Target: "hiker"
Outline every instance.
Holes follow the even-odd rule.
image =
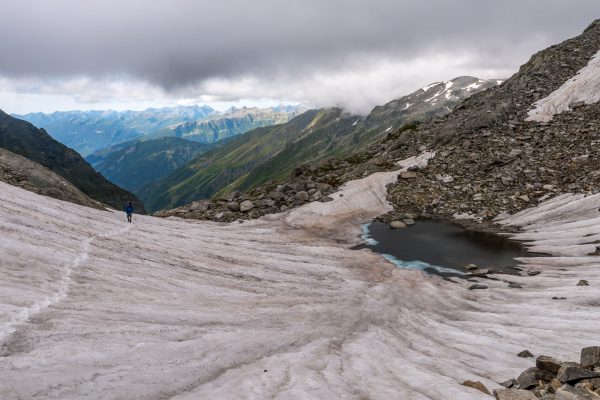
[[[131,202],[128,202],[127,207],[126,205],[125,211],[127,215],[127,219],[130,224],[132,221],[132,216],[134,208]]]

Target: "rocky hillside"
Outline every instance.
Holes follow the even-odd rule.
[[[174,137],[169,137],[152,140],[125,142],[96,152],[85,158],[94,168],[112,182],[137,194],[143,188],[153,182],[166,176],[200,154],[215,148],[215,144],[205,144]]]
[[[144,207],[135,195],[111,183],[98,173],[76,152],[53,139],[42,129],[38,129],[30,123],[10,116],[0,110],[0,147],[40,164],[64,178],[89,197],[114,208],[120,210],[127,201],[133,201],[136,205],[136,209],[144,213]]]
[[[38,194],[89,207],[100,209],[104,209],[100,203],[91,199],[70,183],[60,176],[43,166],[24,157],[15,154],[0,147],[0,181],[19,187]]]
[[[15,117],[28,121],[38,127],[43,128],[55,139],[85,156],[104,148],[135,139],[158,130],[181,122],[201,120],[217,112],[208,106],[195,106],[152,108],[141,111],[115,111],[111,110],[54,112],[49,114],[41,113],[34,113],[23,115],[15,115]]]
[[[428,151],[435,153],[426,168],[413,170],[402,174],[397,182],[388,188],[388,197],[396,209],[391,218],[426,217],[457,217],[488,221],[505,212],[513,212],[532,206],[545,199],[565,192],[594,193],[600,189],[600,153],[600,105],[591,101],[585,102],[575,97],[565,112],[555,115],[547,122],[528,120],[531,109],[576,76],[600,50],[600,22],[596,21],[581,35],[537,53],[512,77],[500,85],[474,95],[462,102],[448,115],[430,120],[417,126],[409,126],[391,131],[384,139],[365,150],[349,157],[297,168],[294,178],[281,184],[279,188],[325,184],[336,187],[345,182],[378,171],[397,168],[397,161]],[[283,191],[286,200],[267,207],[254,207],[252,213],[228,212],[226,200],[207,203],[205,212],[189,212],[194,207],[188,206],[169,213],[184,216],[188,213],[198,218],[216,218],[230,219],[254,217],[300,204],[296,199],[297,191]],[[271,186],[265,185],[245,194],[249,201],[281,196]],[[306,201],[323,200],[318,196],[302,196]]]
[[[435,83],[404,97],[392,101],[383,106],[376,107],[366,118],[348,114],[337,108],[308,111],[286,124],[269,129],[253,131],[240,137],[220,150],[204,155],[167,178],[158,185],[146,188],[156,197],[148,201],[152,210],[177,206],[195,200],[213,197],[226,197],[235,192],[243,192],[270,181],[278,181],[289,177],[294,169],[303,164],[315,164],[331,157],[341,157],[365,148],[381,140],[405,124],[446,114],[463,99],[489,87],[496,86],[499,81],[488,81],[470,77],[460,77],[447,82]]]

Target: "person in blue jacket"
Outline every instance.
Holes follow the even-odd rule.
[[[134,208],[131,202],[128,202],[127,207],[126,205],[125,211],[127,215],[127,219],[130,224],[132,221],[132,216]]]

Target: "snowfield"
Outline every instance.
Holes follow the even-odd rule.
[[[543,271],[535,277],[502,277],[522,284],[524,289],[510,289],[504,281],[485,281],[490,290],[468,291],[468,282],[454,283],[416,271],[401,270],[369,250],[350,250],[360,239],[360,224],[390,209],[385,200],[385,185],[396,179],[398,171],[375,174],[347,184],[331,203],[312,203],[290,212],[244,223],[223,224],[135,215],[131,226],[122,212],[103,212],[43,197],[0,182],[0,399],[490,399],[479,391],[459,385],[466,379],[481,380],[491,389],[534,363],[515,356],[521,350],[576,360],[581,347],[598,344],[600,328],[600,256],[587,256],[600,234],[600,196],[565,195],[501,222],[523,226],[524,232],[516,236],[556,256],[522,259],[527,269]],[[401,165],[424,164],[433,153],[426,153]],[[575,286],[579,279],[589,279],[590,287]],[[551,300],[554,295],[567,300]]]
[[[588,65],[581,69],[577,74],[548,96],[534,103],[533,108],[528,114],[527,121],[547,122],[553,119],[554,115],[570,110],[573,103],[582,102],[585,104],[593,104],[600,101],[600,51],[589,61]]]

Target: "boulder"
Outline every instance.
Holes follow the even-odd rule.
[[[304,202],[308,201],[310,199],[310,195],[305,191],[299,191],[294,196],[297,201]]]
[[[227,208],[230,210],[235,212],[240,211],[240,204],[237,202],[232,201],[227,203]]]
[[[404,171],[399,174],[399,178],[404,179],[413,179],[417,178],[417,173],[413,171]]]
[[[494,396],[496,400],[537,400],[537,397],[531,392],[524,390],[517,389],[513,389],[509,388],[510,389],[498,389],[494,390]]]
[[[499,383],[500,385],[506,388],[511,388],[515,386],[516,384],[516,379],[512,378],[510,379]]]
[[[468,287],[469,290],[473,290],[488,289],[488,286],[481,284],[474,284]]]
[[[538,385],[539,381],[543,381],[548,382],[552,380],[555,375],[547,371],[542,370],[536,367],[531,367],[520,374],[517,379],[518,389],[530,389]]]
[[[483,383],[479,381],[475,381],[467,380],[462,383],[463,387],[464,386],[470,387],[478,390],[488,395],[492,395]]]
[[[240,205],[240,211],[243,212],[247,212],[253,209],[255,206],[253,202],[249,200],[244,200]]]
[[[547,371],[554,374],[557,374],[561,366],[561,362],[552,357],[541,355],[536,360],[536,367],[543,371]]]
[[[579,280],[577,284],[577,286],[589,286],[589,282],[586,280]]]
[[[254,202],[257,207],[271,207],[275,205],[275,203],[273,200],[269,199],[261,199]]]
[[[573,383],[583,379],[586,379],[600,377],[600,371],[595,371],[582,367],[579,363],[568,362],[562,363],[556,377],[559,381],[565,383]]]
[[[519,357],[524,358],[528,358],[533,357],[533,354],[528,350],[523,350],[516,355]]]
[[[406,228],[406,224],[405,223],[401,221],[395,220],[390,223],[390,228],[393,229],[399,229]]]
[[[555,394],[553,395],[552,400],[596,400],[600,399],[600,396],[584,388],[580,387],[574,387],[568,384],[565,384],[557,390]]]
[[[190,211],[206,212],[207,211],[209,206],[208,202],[202,202],[194,201],[190,206]]]
[[[580,364],[584,367],[588,367],[592,366],[596,367],[600,367],[600,346],[593,346],[587,347],[582,349],[581,354]]]

